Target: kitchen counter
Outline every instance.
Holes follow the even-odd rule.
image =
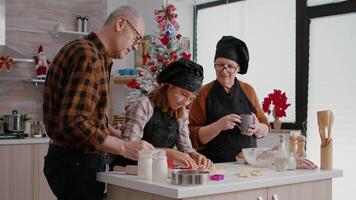
[[[124,172],[103,172],[97,174],[97,180],[108,184],[108,200],[116,198],[119,196],[123,199],[133,199],[132,194],[124,194],[130,191],[135,191],[144,196],[150,195],[154,195],[170,199],[183,199],[199,197],[203,197],[207,195],[215,195],[238,192],[257,189],[265,188],[267,196],[267,188],[301,183],[322,181],[326,180],[328,182],[325,183],[327,188],[331,187],[331,178],[342,177],[342,170],[335,170],[327,171],[318,169],[314,170],[296,170],[292,171],[278,172],[271,168],[260,168],[263,172],[262,176],[251,176],[247,178],[243,178],[236,175],[237,172],[255,169],[256,168],[246,165],[240,165],[234,162],[235,163],[224,163],[216,164],[217,167],[222,168],[222,170],[215,173],[225,174],[225,179],[221,181],[211,181],[204,185],[194,186],[180,186],[172,185],[169,180],[161,182],[155,182],[140,179],[136,176],[129,175],[125,175]],[[268,199],[266,197],[261,199]]]
[[[46,137],[39,138],[27,137],[28,138],[20,139],[0,139],[0,145],[9,145],[26,144],[44,144],[49,143],[50,138]]]

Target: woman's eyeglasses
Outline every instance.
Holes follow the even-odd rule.
[[[133,42],[133,46],[140,45],[141,41],[142,43],[143,37],[132,24],[128,19],[126,19],[127,23],[131,28],[132,29],[135,31],[136,35],[136,39],[134,43]]]
[[[224,71],[222,70],[226,69],[228,73],[235,73],[238,68],[238,66],[236,66],[225,64],[214,63],[214,66],[217,71]]]

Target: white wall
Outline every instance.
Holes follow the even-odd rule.
[[[154,11],[158,9],[162,9],[163,1],[159,0],[108,0],[107,7],[107,12],[108,14],[119,6],[123,5],[127,5],[131,6],[135,8],[140,12],[144,19],[145,23],[145,35],[154,34],[158,33],[159,29],[155,20],[154,19]],[[193,27],[193,6],[189,1],[175,0],[169,0],[168,3],[172,3],[176,6],[178,15],[177,20],[180,26],[179,32],[185,37],[190,37],[191,41],[191,53],[192,51]],[[123,112],[124,107],[126,104],[126,98],[128,94],[127,89],[125,85],[114,85],[111,87],[112,93],[112,100],[111,113],[115,114]],[[112,74],[116,73],[117,69],[122,68],[134,68],[134,52],[132,52],[123,59],[119,61],[115,61],[112,71]]]
[[[0,0],[0,45],[5,45],[5,0]]]

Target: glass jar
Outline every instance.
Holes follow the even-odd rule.
[[[290,152],[288,155],[288,168],[286,169],[291,170],[295,170],[297,166],[296,156],[295,156],[294,152]]]
[[[137,170],[137,176],[140,178],[145,179],[149,179],[149,181],[152,177],[152,161],[153,163],[152,155],[152,151],[139,151],[138,165]]]
[[[155,150],[153,154],[153,158],[152,175],[152,180],[155,181],[162,181],[166,180],[167,176],[168,170],[167,160],[166,151],[162,149],[158,150]]]

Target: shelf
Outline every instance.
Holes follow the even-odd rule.
[[[58,38],[66,42],[72,41],[85,36],[89,34],[90,33],[81,32],[71,31],[66,30],[62,31],[56,31],[51,33],[53,37]]]
[[[44,84],[45,83],[45,79],[32,79],[32,84],[33,82],[35,86],[38,86],[40,84]]]
[[[0,77],[0,81],[20,81],[31,82],[36,86],[40,86],[38,85],[43,84],[45,83],[45,79],[33,79],[26,77]]]
[[[127,75],[129,76],[121,76],[113,77],[113,83],[116,84],[126,84],[130,82],[130,81],[136,77],[137,76],[131,75]]]

